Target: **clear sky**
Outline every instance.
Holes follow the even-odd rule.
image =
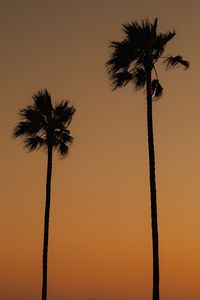
[[[200,184],[200,103],[199,99],[200,35],[199,1],[175,0],[162,1],[106,0],[1,0],[0,5],[0,33],[1,47],[0,81],[1,175],[0,228],[1,245],[0,250],[0,300],[39,300],[41,295],[43,222],[43,216],[45,200],[46,158],[43,152],[28,154],[23,149],[22,142],[11,140],[11,132],[17,121],[19,109],[31,103],[31,95],[39,89],[47,88],[55,101],[67,99],[76,107],[77,112],[71,125],[71,132],[75,141],[66,160],[59,160],[55,154],[53,167],[52,206],[50,225],[48,300],[151,300],[152,280],[150,210],[145,94],[141,92],[135,93],[131,86],[112,93],[104,65],[109,56],[109,41],[122,39],[121,24],[145,18],[158,18],[159,31],[176,30],[177,35],[166,50],[168,54],[180,54],[192,63],[188,72],[180,70],[164,71],[158,66],[160,80],[164,87],[164,96],[153,105],[154,115],[160,246],[161,288],[161,300],[200,300]]]

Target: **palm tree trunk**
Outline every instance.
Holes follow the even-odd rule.
[[[46,204],[45,208],[44,225],[44,232],[43,251],[43,274],[42,293],[42,300],[46,300],[47,298],[47,268],[48,248],[49,228],[50,203],[51,191],[51,185],[52,165],[52,146],[48,146],[48,150],[47,169],[46,188]]]
[[[153,135],[153,131],[152,108],[152,103],[151,82],[151,69],[147,70],[147,81],[146,85],[147,97],[147,117],[148,139],[149,162],[150,189],[151,199],[151,215],[152,237],[153,259],[153,295],[152,299],[155,300],[159,300],[159,254],[158,237],[158,233],[157,210],[156,189],[155,166],[154,141]]]

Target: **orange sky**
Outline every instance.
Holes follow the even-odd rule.
[[[52,205],[50,227],[48,300],[151,300],[152,275],[151,266],[150,199],[149,194],[145,96],[144,92],[134,93],[131,86],[112,93],[105,69],[105,62],[109,56],[108,44],[110,40],[122,39],[121,24],[147,17],[158,17],[160,31],[176,29],[177,35],[167,49],[168,54],[182,54],[191,64],[190,70],[159,71],[160,80],[164,86],[164,96],[154,104],[154,114],[160,245],[161,285],[161,300],[200,300],[200,275],[200,137],[199,65],[200,41],[199,1],[175,1],[93,0],[43,0],[1,1],[0,10],[1,61],[0,74],[1,115],[0,119],[1,137],[1,169],[0,234],[1,238],[0,257],[0,300],[39,300],[41,292],[41,268],[45,190],[46,158],[43,152],[28,154],[23,150],[22,142],[11,140],[11,132],[18,119],[17,114],[19,109],[30,103],[30,95],[39,89],[47,88],[55,100],[68,99],[78,110],[70,127],[75,140],[67,159],[59,160],[55,154],[53,170]]]

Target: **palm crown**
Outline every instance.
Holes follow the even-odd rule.
[[[39,91],[32,96],[33,101],[33,105],[30,105],[21,110],[20,109],[20,113],[21,121],[17,125],[14,130],[13,135],[15,137],[24,137],[25,148],[26,148],[30,151],[36,150],[40,148],[47,150],[49,146],[57,150],[61,157],[62,157],[68,154],[69,144],[72,143],[73,139],[68,128],[69,125],[75,112],[75,108],[73,106],[69,106],[69,101],[63,101],[53,107],[51,97],[48,91],[45,89]]]
[[[155,68],[155,64],[161,57],[167,69],[173,67],[180,65],[183,65],[186,69],[189,67],[189,63],[180,56],[181,55],[164,57],[162,56],[165,50],[167,44],[175,35],[175,31],[169,31],[165,33],[157,33],[157,17],[151,24],[148,19],[142,20],[141,25],[137,22],[123,25],[123,30],[125,34],[125,39],[121,41],[112,41],[110,46],[113,50],[111,57],[107,62],[106,65],[112,81],[113,89],[124,86],[131,81],[136,89],[141,89],[145,86],[147,75],[147,70],[152,71],[154,68],[155,74],[155,79],[153,79],[151,84],[152,98],[161,97],[163,89],[158,79],[157,72]]]

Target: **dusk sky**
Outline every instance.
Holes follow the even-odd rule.
[[[131,85],[113,92],[104,65],[110,56],[109,41],[123,39],[122,24],[147,18],[151,20],[158,16],[158,31],[175,30],[177,34],[165,50],[168,55],[181,55],[191,63],[190,70],[177,69],[166,71],[162,65],[158,66],[159,77],[164,89],[164,97],[153,103],[155,140],[158,213],[160,248],[160,276],[161,300],[200,300],[200,104],[199,88],[200,84],[200,2],[196,0],[141,1],[129,0],[0,0],[0,37],[1,43],[0,86],[1,108],[0,113],[1,151],[0,252],[0,300],[36,300],[41,299],[43,223],[45,200],[46,154],[40,151],[29,154],[24,150],[22,141],[11,138],[12,129],[19,120],[18,111],[31,103],[31,95],[38,90],[48,88],[54,102],[66,99],[78,109],[70,126],[74,142],[66,159],[60,160],[55,153],[53,164],[52,193],[52,203],[50,220],[48,300],[150,300],[152,287],[152,260],[150,206],[145,92],[135,92]]]

